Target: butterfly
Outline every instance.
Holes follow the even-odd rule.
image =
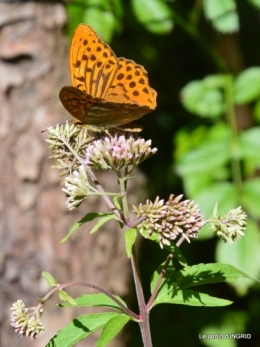
[[[65,108],[76,120],[76,122],[94,131],[102,131],[111,128],[118,128],[134,132],[138,132],[143,129],[132,122],[153,111],[156,106],[156,91],[149,86],[147,73],[143,66],[136,64],[134,61],[123,58],[117,58],[111,48],[99,38],[95,31],[89,26],[81,23],[76,29],[73,36],[70,48],[69,58],[70,74],[72,86],[64,86],[61,90],[59,95],[62,103]]]

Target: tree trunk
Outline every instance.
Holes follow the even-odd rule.
[[[65,236],[72,225],[90,211],[107,211],[107,208],[99,197],[90,199],[74,212],[68,212],[65,206],[65,197],[61,189],[62,180],[58,171],[50,168],[53,163],[48,157],[50,154],[45,140],[47,132],[41,135],[40,131],[70,118],[57,99],[62,86],[69,84],[68,51],[64,29],[66,22],[66,12],[62,3],[40,2],[18,2],[16,3],[0,3],[0,141],[1,170],[0,179],[0,210],[1,214],[0,233],[1,240],[0,261],[0,301],[1,346],[44,346],[57,330],[65,326],[71,319],[89,311],[56,308],[55,303],[59,301],[57,296],[46,303],[42,319],[47,330],[34,341],[19,337],[10,326],[10,306],[18,299],[23,299],[27,307],[37,305],[37,297],[43,297],[49,288],[41,277],[41,271],[49,271],[59,283],[77,280],[93,283],[122,296],[126,296],[129,291],[129,276],[131,280],[129,262],[125,254],[123,235],[117,224],[111,223],[93,235],[88,234],[91,226],[84,224],[67,243],[60,244],[60,240]],[[107,172],[99,178],[105,185],[109,192],[116,189],[109,172]],[[94,346],[96,336],[89,338],[78,346]],[[112,343],[114,347],[124,345],[123,336]],[[144,181],[141,175],[138,183],[141,187],[134,186],[139,195]],[[87,289],[75,289],[72,294],[82,295]],[[53,101],[49,103],[48,96]],[[137,203],[133,197],[132,202]]]

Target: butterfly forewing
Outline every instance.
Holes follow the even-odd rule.
[[[99,97],[103,97],[106,93],[114,77],[118,65],[117,58],[108,45],[102,42],[93,30],[89,27],[81,24],[75,32],[72,41],[70,51],[70,66],[72,85],[77,88],[91,95]]]
[[[156,97],[157,93],[149,85],[146,70],[141,66],[130,60],[123,58],[119,58],[119,67],[117,71],[113,81],[105,97],[106,101],[111,101],[125,103],[135,104],[138,106],[146,106],[152,110],[156,107]]]

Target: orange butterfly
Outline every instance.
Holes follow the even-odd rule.
[[[60,94],[60,99],[66,110],[82,124],[95,131],[100,131],[105,130],[111,127],[122,128],[128,131],[141,131],[141,126],[131,125],[131,122],[154,110],[156,106],[156,91],[149,86],[147,74],[146,70],[140,65],[136,64],[134,61],[123,58],[117,58],[111,48],[100,39],[92,28],[84,24],[80,24],[75,31],[71,43],[69,59],[71,80],[73,86],[66,86],[61,89]]]

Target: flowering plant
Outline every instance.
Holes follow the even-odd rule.
[[[102,331],[96,346],[106,346],[118,333],[129,320],[139,323],[144,347],[152,347],[152,342],[149,323],[149,315],[152,308],[159,304],[182,304],[194,306],[221,306],[230,305],[231,301],[211,296],[189,288],[199,285],[226,281],[230,282],[242,277],[250,277],[229,264],[209,264],[189,265],[180,250],[180,246],[185,240],[189,243],[196,237],[203,226],[208,223],[215,234],[230,244],[244,235],[246,215],[240,207],[229,212],[223,217],[218,214],[216,206],[211,218],[205,220],[198,206],[192,201],[183,199],[182,195],[174,196],[172,193],[166,202],[158,197],[153,201],[147,200],[146,203],[132,207],[137,220],[130,221],[127,194],[127,181],[134,178],[130,175],[138,165],[155,154],[157,149],[151,147],[151,142],[134,136],[107,133],[103,138],[100,134],[99,139],[90,138],[86,129],[67,124],[49,129],[49,142],[53,157],[57,159],[59,168],[66,177],[63,190],[67,198],[66,204],[69,210],[75,209],[85,200],[95,196],[104,199],[110,212],[88,214],[80,221],[86,222],[101,217],[95,228],[96,229],[109,220],[114,219],[118,221],[125,232],[126,255],[130,258],[139,308],[139,313],[133,312],[120,297],[116,296],[95,284],[84,282],[72,282],[60,284],[49,274],[44,271],[43,276],[52,289],[40,302],[37,307],[27,309],[20,299],[12,306],[11,324],[20,335],[35,338],[44,328],[40,320],[43,305],[49,297],[58,291],[61,299],[66,302],[66,306],[97,306],[110,307],[113,311],[77,317],[77,326],[72,322],[54,336],[46,346],[65,346],[71,346],[99,329]],[[150,299],[145,302],[137,258],[135,243],[138,233],[159,245],[158,250],[165,248],[169,253],[164,263],[158,266],[152,277]],[[119,187],[119,192],[106,192],[94,172],[98,170],[114,170]],[[68,295],[64,289],[75,285],[79,285],[95,289],[98,294],[87,294],[75,299]],[[74,226],[63,241],[67,241],[78,228]],[[179,263],[177,270],[175,264]]]

